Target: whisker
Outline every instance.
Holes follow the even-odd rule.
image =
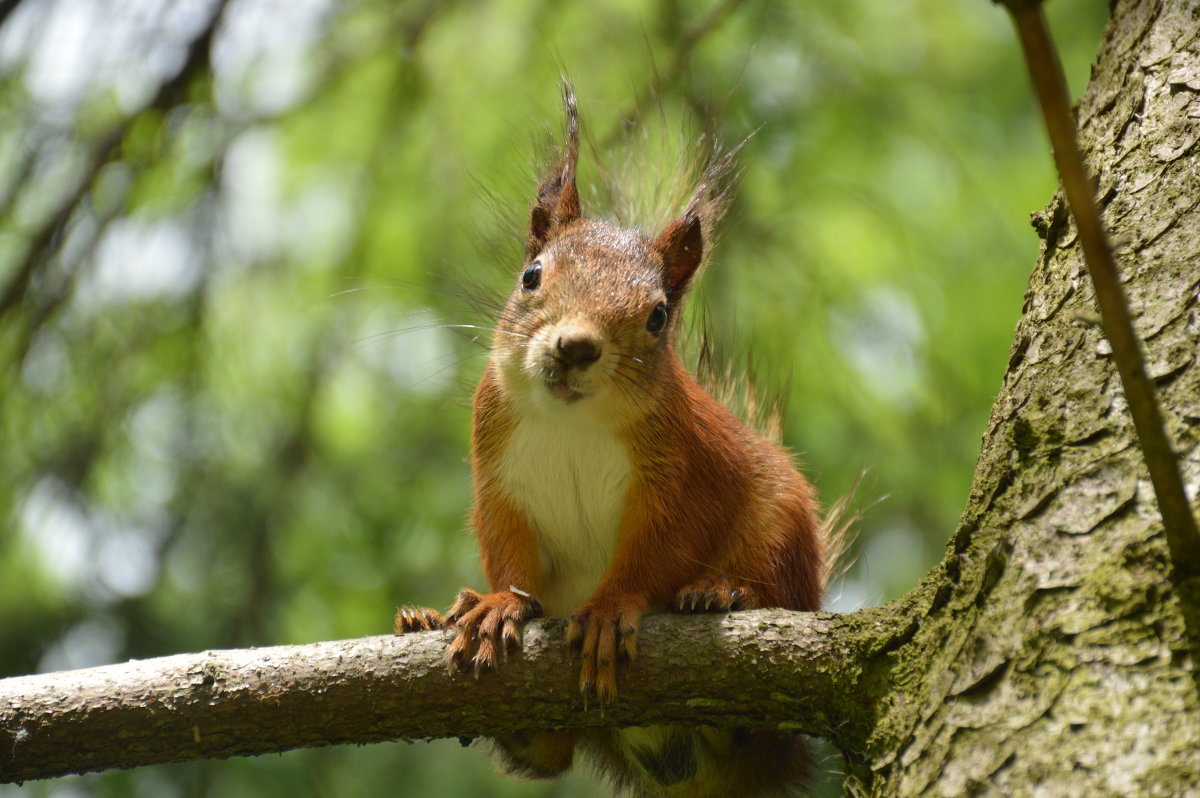
[[[392,338],[397,337],[418,328],[406,328],[402,329],[393,329],[375,333],[352,340],[351,344],[356,347],[365,347],[366,345],[373,344]]]
[[[618,391],[625,400],[631,402],[638,402],[641,398],[638,392],[639,386],[634,385],[627,382],[618,382],[614,384]]]
[[[439,376],[448,370],[455,368],[463,363],[484,353],[479,351],[474,351],[463,357],[459,358],[434,372],[410,384],[410,387],[424,384]],[[431,363],[431,360],[426,363]]]
[[[623,369],[619,368],[616,370],[634,374],[648,381],[653,380],[653,373],[646,369],[641,369],[630,366],[625,366]]]
[[[448,323],[416,325],[372,334],[352,341],[355,345],[372,343],[410,333],[434,329],[470,329],[510,335],[520,338],[530,338],[529,334],[504,329],[479,325]],[[469,339],[473,342],[478,342],[480,337],[476,336]]]
[[[630,362],[636,363],[642,366],[646,366],[646,362],[642,359],[617,350],[613,351],[618,358],[623,358],[627,361],[619,365],[615,373],[619,373],[623,371],[631,372],[640,376],[649,382],[653,379],[653,375],[648,368],[640,368],[636,366],[629,365]]]
[[[634,375],[617,372],[614,372],[613,376],[624,384],[636,389],[641,395],[650,396],[651,394],[649,379],[637,379]]]
[[[362,292],[397,291],[408,289],[425,294],[431,293],[443,297],[448,297],[460,300],[472,306],[482,304],[483,297],[471,297],[459,287],[438,285],[436,281],[402,281],[392,283],[356,286],[331,293],[329,297],[334,298]]]
[[[492,327],[480,325],[446,323],[448,324],[430,325],[432,327],[440,327],[458,329],[471,329],[511,335],[526,338],[531,338],[532,336],[526,333],[497,327]]]
[[[502,312],[498,317],[497,322],[517,329],[534,330],[539,328],[546,323],[545,317],[540,313],[535,313],[524,317],[515,315],[507,312]]]
[[[615,388],[622,398],[628,401],[634,401],[635,399],[627,385],[623,383],[614,383]]]
[[[426,286],[416,282],[411,282],[407,283],[383,284],[358,286],[337,291],[328,295],[332,298],[340,297],[351,294],[369,291],[398,290],[405,288],[413,288],[425,290]]]
[[[650,391],[647,384],[637,380],[630,374],[624,373],[619,370],[617,370],[612,373],[616,380],[614,383],[624,394],[628,398],[638,398],[630,391],[635,389],[643,395],[650,395]]]

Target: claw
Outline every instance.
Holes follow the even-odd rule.
[[[621,650],[627,660],[631,662],[637,659],[637,617],[630,619],[623,619],[620,630]]]
[[[703,578],[682,588],[677,595],[677,603],[681,612],[725,612],[757,606],[752,588],[740,586],[735,587],[728,576],[723,575],[718,578]]]
[[[394,634],[402,634],[421,631],[428,631],[445,628],[445,621],[441,614],[432,609],[406,606],[397,609],[394,618]]]
[[[617,697],[616,674],[619,661],[633,661],[637,655],[637,631],[640,609],[597,610],[586,606],[573,614],[568,631],[568,642],[572,649],[578,651],[581,657],[580,678],[580,690],[586,706],[590,697],[596,697],[602,707]]]
[[[467,613],[479,604],[483,597],[475,591],[468,588],[461,589],[456,598],[455,602],[447,613],[446,618],[447,625],[454,625]]]
[[[494,667],[496,661],[494,643],[490,638],[481,638],[472,661],[473,665],[473,674],[475,679],[479,678],[482,671]]]
[[[522,638],[520,626],[512,619],[505,619],[501,635],[502,642],[504,643],[503,650],[506,659],[509,646],[519,647],[522,642]]]
[[[443,661],[449,674],[453,674],[461,665],[469,651],[469,638],[458,632],[448,645],[443,656]]]
[[[445,627],[454,629],[454,638],[447,647],[443,660],[450,672],[463,668],[470,659],[474,677],[479,678],[482,673],[497,666],[497,660],[507,661],[509,647],[519,647],[521,643],[521,630],[526,621],[541,614],[541,605],[526,592],[514,589],[491,594],[481,594],[469,589],[463,589],[458,595],[445,620]]]

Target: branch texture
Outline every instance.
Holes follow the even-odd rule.
[[[584,706],[577,689],[578,662],[569,661],[563,619],[538,620],[527,627],[523,650],[497,671],[475,679],[467,672],[448,675],[440,661],[445,641],[437,632],[289,646],[203,652],[0,681],[0,782],[15,782],[109,768],[273,752],[301,747],[457,736],[470,737],[502,731],[681,722],[801,731],[843,737],[875,702],[863,690],[864,663],[886,647],[889,625],[879,610],[839,616],[773,610],[717,616],[650,616],[644,619],[639,659],[621,672],[620,697],[607,707]],[[841,719],[837,733],[829,728],[834,717]]]

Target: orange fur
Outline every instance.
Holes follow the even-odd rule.
[[[484,573],[495,590],[515,585],[536,595],[541,586],[535,536],[526,519],[510,502],[496,479],[497,461],[502,453],[512,426],[512,412],[489,367],[475,393],[472,447],[472,469],[474,477],[474,504],[472,519],[479,538]]]

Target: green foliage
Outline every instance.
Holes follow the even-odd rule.
[[[662,141],[682,150],[706,130],[733,144],[756,130],[721,243],[697,293],[719,340],[789,391],[784,434],[829,502],[868,469],[859,503],[874,503],[860,529],[857,564],[833,591],[833,606],[849,610],[900,595],[938,559],[963,504],[992,395],[998,389],[1037,240],[1025,221],[1056,186],[1015,43],[1001,10],[985,0],[707,3],[382,2],[262,10],[256,2],[231,4],[211,51],[157,107],[144,109],[159,81],[171,78],[202,21],[169,14],[134,37],[157,61],[124,40],[136,23],[98,19],[85,3],[22,2],[0,32],[7,47],[0,87],[0,465],[0,676],[219,647],[296,643],[387,632],[395,603],[446,605],[460,585],[482,586],[474,543],[466,529],[470,388],[485,362],[487,331],[450,326],[490,323],[471,296],[499,294],[511,279],[532,187],[535,144],[561,127],[557,80],[564,69],[575,81],[586,132],[601,150],[617,148],[624,120],[640,109],[652,154]],[[7,795],[591,795],[587,778],[532,785],[495,777],[481,753],[447,742],[308,751],[244,761],[186,764],[0,789]],[[1051,6],[1075,93],[1081,91],[1105,14],[1096,0],[1059,0]],[[67,59],[71,26],[90,31],[83,54]],[[600,167],[581,164],[584,197]]]

